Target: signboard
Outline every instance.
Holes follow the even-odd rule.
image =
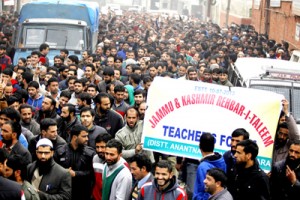
[[[300,0],[293,0],[292,3],[292,12],[295,16],[296,15],[300,16]]]
[[[270,7],[280,7],[281,5],[281,0],[270,0]]]
[[[14,0],[4,0],[4,6],[13,6],[14,4]]]
[[[201,159],[201,154],[199,148],[199,140],[203,132],[209,132],[213,134],[216,140],[215,147],[215,151],[222,153],[230,149],[231,133],[238,128],[245,128],[250,134],[250,139],[255,140],[260,148],[258,158],[261,168],[267,171],[271,169],[271,160],[276,129],[281,108],[282,95],[266,91],[235,87],[231,88],[214,84],[157,77],[152,84],[148,94],[148,98],[147,102],[148,106],[144,121],[144,127],[142,139],[144,149],[146,149],[172,155],[197,159]]]

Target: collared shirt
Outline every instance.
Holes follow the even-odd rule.
[[[139,89],[143,89],[141,90],[145,89],[140,85],[138,85],[138,86],[134,88],[134,92],[135,91]]]
[[[146,176],[139,181],[138,182],[138,188],[140,189],[147,181],[151,175],[150,171]]]

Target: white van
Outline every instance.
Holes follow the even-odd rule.
[[[259,89],[263,90],[272,91],[284,95],[290,104],[290,111],[293,115],[298,124],[300,125],[300,63],[293,62],[281,60],[272,59],[264,58],[238,58],[235,64],[235,67],[229,69],[229,79],[234,86],[238,86]]]
[[[294,50],[292,53],[290,60],[290,61],[295,62],[296,62],[300,63],[300,50]]]

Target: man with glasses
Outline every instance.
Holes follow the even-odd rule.
[[[43,138],[38,141],[36,148],[36,155],[38,159],[34,162],[28,166],[27,177],[27,181],[31,183],[35,188],[38,192],[40,199],[60,199],[67,200],[71,199],[71,193],[72,189],[71,184],[71,176],[69,172],[55,162],[53,158],[54,151],[53,150],[53,145],[51,141],[47,138]]]

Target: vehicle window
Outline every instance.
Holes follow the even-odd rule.
[[[19,46],[22,48],[35,48],[39,47],[40,44],[45,43],[49,44],[50,48],[59,49],[63,49],[65,48],[71,50],[78,50],[80,51],[84,49],[86,44],[83,44],[82,41],[84,41],[84,32],[82,27],[67,27],[55,26],[47,27],[47,30],[45,26],[41,27],[28,27],[24,29],[23,36],[21,43]]]
[[[43,43],[44,40],[45,30],[43,29],[32,28],[28,28],[27,30],[26,28],[25,45],[25,46],[31,48],[29,47],[34,47],[38,46]]]
[[[84,48],[82,44],[80,44],[80,40],[83,40],[83,33],[82,29],[70,28],[65,28],[64,30],[56,29],[52,28],[54,29],[48,29],[47,31],[47,35],[46,40],[45,42],[49,44],[51,49],[52,48],[60,49],[64,48],[72,50],[83,50],[83,48]]]

